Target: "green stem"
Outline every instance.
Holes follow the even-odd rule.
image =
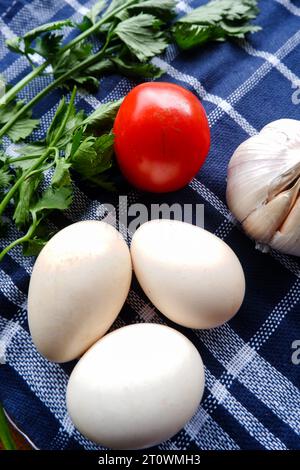
[[[20,91],[32,80],[43,72],[49,64],[49,63],[46,62],[41,65],[37,67],[21,80],[6,93],[5,94],[0,100],[0,106],[8,104],[8,103],[14,99],[19,92]]]
[[[0,439],[2,443],[5,450],[16,450],[16,446],[13,439],[9,429],[7,421],[2,407],[0,403]]]
[[[97,22],[91,27],[78,36],[76,37],[62,48],[60,53],[62,53],[68,50],[83,40],[87,37],[96,32],[104,23],[108,21],[121,11],[127,8],[132,4],[136,2],[136,0],[129,0],[124,3],[124,4],[110,12],[109,14],[105,15]]]
[[[55,138],[50,143],[49,150],[51,151],[55,150],[55,154],[57,150],[55,146],[59,141],[62,136],[71,113],[72,112],[75,99],[77,90],[77,89],[76,85],[73,89],[69,104],[67,110],[58,130],[55,135]]]
[[[128,0],[128,1],[108,14],[109,15],[104,15],[101,19],[88,29],[72,40],[67,44],[61,48],[59,54],[62,54],[73,47],[86,38],[97,31],[104,23],[108,21],[115,16],[115,15],[135,2],[137,0]],[[5,105],[12,101],[21,90],[36,77],[42,73],[50,65],[50,61],[46,61],[41,65],[37,67],[27,75],[7,92],[0,100],[0,106]]]
[[[61,84],[69,79],[74,74],[86,67],[92,64],[104,55],[108,43],[99,52],[86,59],[72,69],[62,75],[54,81],[49,84],[48,86],[35,96],[32,100],[27,103],[0,129],[0,140],[7,132],[15,123],[15,122],[27,112],[46,95]]]
[[[25,235],[15,240],[10,244],[3,249],[0,253],[0,262],[2,261],[4,257],[10,250],[16,246],[21,244],[27,241],[31,238],[34,233],[39,222],[37,219],[36,213],[32,211],[32,223],[29,229]]]
[[[0,204],[0,218],[12,198],[18,189],[25,179],[29,176],[31,172],[38,168],[39,165],[45,161],[48,157],[52,150],[53,149],[47,149],[37,160],[34,165],[25,172],[22,175],[10,189],[6,194]]]
[[[36,159],[41,155],[27,155],[23,156],[14,158],[10,158],[6,160],[6,163],[10,165],[16,163],[16,162],[20,162],[28,160]]]

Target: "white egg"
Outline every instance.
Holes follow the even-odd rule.
[[[30,281],[28,303],[28,315],[30,331],[34,342],[40,353],[50,360],[58,362],[65,362],[80,356],[109,329],[122,307],[128,294],[131,280],[132,268],[129,250],[125,242],[115,228],[103,222],[95,221],[87,221],[73,224],[62,230],[53,237],[42,250],[36,261]]]
[[[67,407],[74,425],[88,438],[104,446],[116,449],[140,449],[155,445],[169,438],[178,432],[195,413],[202,397],[204,386],[204,372],[202,360],[196,348],[187,338],[177,331],[165,326],[154,324],[137,324],[124,327],[107,335],[96,343],[80,360],[71,374],[67,390]]]
[[[160,312],[173,321],[181,325],[192,328],[210,328],[218,326],[229,320],[239,309],[243,301],[245,290],[245,281],[242,267],[237,257],[228,245],[208,231],[187,223],[171,220],[153,220],[142,225],[134,234],[131,246],[131,253],[134,271],[139,282],[145,293]]]

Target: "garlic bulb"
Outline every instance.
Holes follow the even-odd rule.
[[[241,144],[234,153],[229,163],[226,194],[228,206],[232,213],[241,223],[246,233],[258,242],[258,247],[264,247],[269,246],[284,253],[300,256],[300,120],[282,119],[272,122],[264,127],[259,134],[252,137]]]

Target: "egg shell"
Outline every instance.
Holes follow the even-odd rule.
[[[73,224],[60,231],[48,242],[39,255],[34,266],[30,282],[28,301],[28,317],[30,331],[34,342],[40,353],[50,360],[57,362],[64,362],[69,361],[80,356],[108,330],[116,318],[124,303],[130,287],[132,268],[129,250],[125,242],[115,228],[106,223],[98,221],[86,221]]]
[[[173,220],[153,220],[142,225],[135,233],[132,240],[131,251],[134,271],[139,282],[145,293],[158,310],[171,320],[183,326],[198,329],[212,328],[221,325],[235,315],[242,303],[245,291],[245,280],[243,270],[237,257],[228,245],[217,237],[205,230],[187,223]]]
[[[202,397],[204,386],[204,370],[201,358],[196,348],[184,335],[169,327],[155,324],[135,324],[115,330],[101,339],[83,356],[75,367],[70,377],[67,389],[67,408],[74,424],[82,434],[101,445],[116,449],[139,449],[153,446],[175,435],[195,413]]]

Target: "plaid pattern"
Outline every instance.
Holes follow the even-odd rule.
[[[300,105],[293,104],[292,95],[299,83],[300,0],[260,0],[261,13],[256,22],[263,26],[263,30],[242,41],[211,44],[202,49],[183,54],[172,45],[162,57],[155,58],[154,63],[166,70],[161,80],[178,83],[193,91],[202,101],[207,111],[212,133],[212,148],[208,159],[198,176],[183,191],[164,196],[164,202],[205,203],[205,227],[226,241],[236,252],[245,270],[247,289],[244,303],[238,315],[227,324],[214,330],[198,331],[176,327],[189,337],[199,350],[206,366],[206,388],[201,407],[191,421],[172,439],[162,444],[159,449],[300,449],[300,402],[299,379],[300,366],[292,363],[292,342],[300,339],[299,305],[300,295],[300,265],[298,259],[273,252],[267,255],[256,251],[254,245],[238,228],[225,204],[226,168],[233,151],[247,137],[255,134],[268,122],[281,118],[299,118]],[[5,364],[0,367],[0,399],[11,417],[40,449],[100,449],[83,437],[74,427],[67,413],[65,399],[67,380],[74,363],[62,365],[52,364],[41,357],[32,344],[28,329],[26,307],[28,283],[34,260],[22,256],[21,248],[14,248],[0,266],[0,357]],[[42,23],[69,17],[78,20],[94,2],[81,0],[13,0],[0,0],[0,71],[8,81],[17,82],[29,69],[26,60],[8,52],[3,41]],[[105,203],[117,201],[76,182],[76,204],[67,212],[65,223],[92,218],[101,219],[106,213]],[[129,297],[114,327],[137,322],[166,322],[134,282]],[[98,96],[79,95],[76,104],[90,112],[102,102],[120,98],[137,83],[115,75],[101,80]],[[35,133],[40,138],[54,113],[60,94],[58,90],[38,106],[36,112],[43,116],[41,130]],[[28,100],[48,83],[47,77],[37,79],[20,94]],[[162,198],[130,192],[127,202],[162,203]],[[178,1],[178,13],[185,12],[206,1]],[[19,234],[13,224],[0,244],[5,245]]]

